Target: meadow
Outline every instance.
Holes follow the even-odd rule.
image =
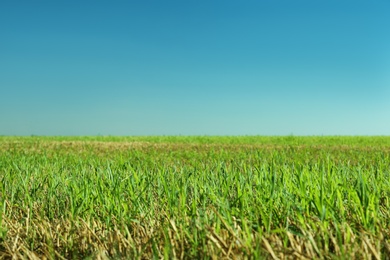
[[[236,137],[14,137],[1,136],[0,141],[0,259],[22,258],[27,259],[161,259],[390,259],[390,137],[297,137],[293,136],[277,137],[246,136]]]

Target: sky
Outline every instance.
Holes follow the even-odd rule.
[[[255,135],[390,135],[390,0],[265,0],[251,1],[209,0],[77,1],[5,1],[0,1],[0,135]]]

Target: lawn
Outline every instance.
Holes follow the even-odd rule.
[[[96,259],[148,259],[152,258],[181,259],[232,259],[236,258],[295,259],[331,258],[336,259],[386,259],[390,254],[390,137],[297,137],[293,136],[277,137],[248,136],[238,137],[190,137],[186,136],[146,137],[4,137],[0,138],[0,258],[55,259],[89,258]]]

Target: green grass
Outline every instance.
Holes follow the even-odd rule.
[[[338,259],[385,258],[390,252],[390,137],[266,137],[254,136],[232,137],[168,137],[0,137],[0,243],[0,258],[109,258],[257,258],[334,258]]]

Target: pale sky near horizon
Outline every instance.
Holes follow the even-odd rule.
[[[152,1],[0,1],[0,135],[291,135],[390,135],[390,1],[337,0],[298,0],[236,1],[224,0]]]

